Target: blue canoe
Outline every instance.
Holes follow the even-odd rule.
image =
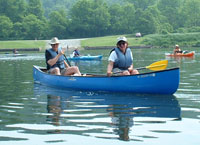
[[[101,60],[102,59],[102,55],[92,56],[88,55],[86,56],[73,57],[69,57],[66,59],[71,60]]]
[[[166,70],[150,72],[136,75],[124,76],[116,76],[108,77],[104,75],[97,75],[75,76],[61,76],[48,74],[46,73],[46,69],[38,66],[33,66],[33,76],[35,83],[38,83],[46,85],[65,89],[65,88],[70,89],[80,90],[97,91],[120,92],[146,94],[172,94],[176,92],[178,88],[179,84],[180,71],[179,68],[166,69]]]

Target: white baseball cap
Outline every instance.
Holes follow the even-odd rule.
[[[127,42],[127,38],[125,37],[118,37],[117,39],[117,43],[121,41],[123,41]]]
[[[60,43],[57,37],[53,37],[50,42],[51,46],[53,44],[59,44]]]

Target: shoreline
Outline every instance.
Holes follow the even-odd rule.
[[[83,47],[84,49],[85,50],[90,50],[103,49],[112,49],[116,47],[117,46],[98,46],[94,47],[87,46]],[[130,46],[128,47],[132,49],[136,49],[149,48],[153,48],[153,46],[149,46],[151,45],[147,46]]]
[[[13,48],[15,49],[11,48],[7,48],[3,49],[0,49],[0,52],[8,52],[12,51],[13,53],[14,50],[21,51],[40,51],[43,49],[39,48],[15,48],[17,49]]]

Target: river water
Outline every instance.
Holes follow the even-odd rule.
[[[199,136],[200,132],[200,72],[200,55],[199,50],[195,48],[196,53],[194,58],[167,58],[164,54],[171,51],[170,49],[163,49],[156,48],[152,49],[133,49],[134,63],[135,68],[149,65],[154,62],[165,59],[169,60],[168,68],[175,67],[180,67],[180,84],[177,92],[173,95],[151,95],[89,92],[66,90],[61,90],[40,85],[34,84],[32,74],[32,65],[45,66],[44,57],[44,53],[27,53],[27,56],[15,57],[5,54],[0,54],[0,145],[25,145],[29,144],[40,145],[45,145],[49,144],[58,145],[64,145],[68,144],[79,145],[91,145],[89,144],[102,145],[108,144],[119,145],[129,144],[140,145],[200,145],[200,140]],[[107,62],[109,50],[85,50],[80,53],[87,55],[103,55],[103,61],[87,61],[71,62],[72,65],[78,65],[82,73],[94,73],[101,74],[106,72]],[[195,49],[188,48],[189,51]]]

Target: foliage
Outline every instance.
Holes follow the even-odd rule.
[[[67,29],[69,24],[66,13],[64,11],[60,10],[61,11],[55,11],[51,12],[50,16],[49,17],[49,33],[50,37],[57,36],[59,36],[59,38],[64,38],[64,36],[65,36],[67,32],[66,27]]]
[[[72,30],[75,34],[75,35],[79,34],[80,37],[85,37],[90,36],[88,37],[94,36],[98,36],[102,35],[106,33],[109,25],[110,15],[108,12],[107,4],[100,0],[80,0],[74,5],[71,11],[71,26]]]
[[[124,0],[0,0],[0,15],[2,19],[0,23],[1,30],[0,38],[1,40],[16,39],[49,39],[55,35],[61,39],[68,38],[93,37],[109,35],[134,34],[138,32],[142,33],[142,36],[150,34],[163,34],[165,35],[178,32],[180,33],[189,32],[199,32],[200,22],[200,0]],[[172,43],[170,39],[166,38],[165,42],[160,41],[163,45]],[[166,37],[160,37],[164,39]],[[192,45],[195,42],[191,42]]]
[[[155,46],[166,47],[175,46],[173,45],[178,44],[184,46],[190,46],[195,45],[199,42],[200,38],[200,33],[175,33],[173,34],[164,35],[158,34],[154,35],[150,35],[143,40],[145,41],[141,42],[147,45],[151,45]]]
[[[159,0],[158,4],[157,5],[158,8],[162,15],[166,17],[167,23],[169,23],[172,27],[176,29],[178,26],[179,28],[177,21],[178,23],[179,15],[179,9],[182,1],[183,4],[182,0]]]
[[[41,37],[44,27],[45,29],[45,24],[39,19],[35,16],[36,15],[31,14],[27,16],[26,16],[23,21],[22,26],[23,24],[23,28],[25,32],[23,33],[24,37],[28,38],[29,39],[37,39]]]
[[[68,12],[69,12],[69,11],[76,2],[80,0],[41,0],[44,10],[44,16],[48,18],[50,14],[54,11],[57,11],[64,10]]]
[[[0,15],[4,15],[8,17],[9,17],[9,18],[13,23],[19,21],[21,21],[25,15],[26,13],[26,4],[24,0],[0,0]]]
[[[41,0],[29,0],[28,7],[28,12],[29,14],[33,14],[33,15],[37,16],[38,19],[42,19],[43,17],[43,12],[44,14],[41,2]]]
[[[110,16],[111,14],[110,22],[111,26],[110,24],[109,32],[112,34],[132,33],[134,32],[135,16],[132,14],[135,13],[135,9],[133,4],[128,4],[121,6],[119,4],[115,4],[111,6],[109,10]]]
[[[159,0],[125,0],[127,1],[134,4],[137,10],[138,8],[144,10],[148,8],[148,7],[153,5]]]
[[[12,31],[11,32],[13,25],[13,24],[11,20],[6,16],[0,16],[1,21],[0,22],[0,38],[5,38],[9,37]]]
[[[181,8],[181,9],[180,13],[182,14],[181,17],[183,21],[184,19],[183,23],[183,26],[188,27],[200,26],[200,1],[198,0],[186,0],[182,7]]]

